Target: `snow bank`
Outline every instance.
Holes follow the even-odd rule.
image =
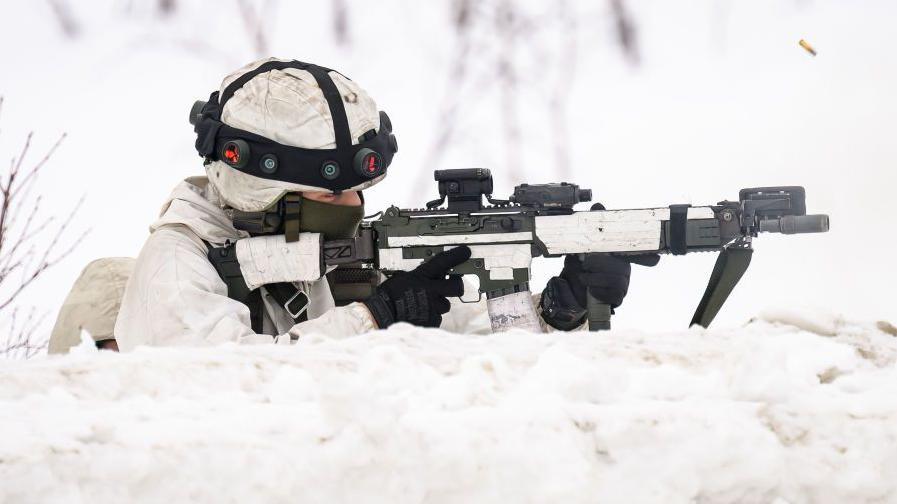
[[[537,335],[518,333],[487,336],[465,336],[404,326],[340,341],[311,336],[292,348],[270,346],[193,349],[145,349],[122,355],[79,348],[72,356],[0,364],[0,502],[422,502],[856,502],[897,500],[897,340],[884,325],[823,321],[777,314],[736,329],[653,334],[626,332]]]

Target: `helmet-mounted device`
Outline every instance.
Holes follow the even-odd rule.
[[[379,111],[380,127],[378,131],[372,129],[361,135],[353,145],[347,116],[341,95],[329,74],[332,70],[312,64],[296,61],[270,61],[242,75],[220,92],[213,92],[208,101],[196,101],[190,113],[190,121],[197,135],[196,148],[199,154],[209,160],[219,160],[235,169],[255,177],[329,189],[334,192],[353,189],[384,174],[397,150],[397,144],[389,118],[385,112]],[[225,105],[235,92],[256,76],[274,70],[292,68],[307,71],[315,80],[327,101],[333,123],[336,149],[309,149],[285,145],[248,131],[230,126],[222,122],[221,115]]]

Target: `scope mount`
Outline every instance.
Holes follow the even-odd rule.
[[[491,198],[493,190],[493,182],[490,170],[483,168],[466,168],[464,169],[447,169],[434,171],[434,179],[438,182],[439,199],[430,201],[426,204],[428,209],[435,209],[448,200],[447,210],[451,212],[466,213],[479,211],[483,209],[482,199],[484,195],[491,204],[502,203]]]
[[[493,182],[490,170],[483,168],[441,169],[434,172],[434,179],[438,182],[439,199],[430,201],[426,204],[427,210],[435,210],[448,200],[445,210],[452,213],[470,213],[484,210],[483,197],[494,207],[517,207],[530,208],[547,213],[570,213],[576,203],[591,201],[592,191],[588,189],[580,189],[578,185],[569,183],[531,184],[521,184],[515,187],[512,196],[506,200],[492,198]]]

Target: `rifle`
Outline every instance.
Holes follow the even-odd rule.
[[[748,188],[740,190],[738,201],[723,201],[709,206],[673,205],[659,208],[575,211],[575,204],[591,201],[591,191],[570,183],[524,184],[516,186],[512,195],[506,200],[492,198],[493,177],[487,168],[435,170],[440,197],[419,209],[401,209],[393,205],[363,223],[356,238],[324,242],[323,255],[326,265],[357,264],[385,272],[408,271],[447,248],[469,245],[473,256],[450,273],[477,276],[479,284],[477,302],[485,295],[494,333],[516,327],[534,331],[541,330],[529,290],[530,268],[532,257],[555,257],[570,254],[607,253],[630,255],[653,253],[678,255],[704,251],[720,251],[707,286],[690,324],[708,327],[748,267],[752,253],[752,239],[762,232],[790,234],[825,232],[830,228],[828,215],[806,215],[804,187],[794,186]],[[611,308],[589,293],[587,307],[589,330],[610,329]]]

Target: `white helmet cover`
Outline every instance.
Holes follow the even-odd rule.
[[[311,73],[297,68],[282,68],[260,73],[247,81],[233,92],[220,111],[220,121],[228,126],[254,134],[286,146],[304,149],[336,149],[337,141],[331,109],[323,91]],[[256,176],[237,169],[220,160],[211,160],[205,165],[208,177],[223,203],[235,209],[250,212],[268,209],[287,193],[306,191],[332,191],[327,187],[290,182]],[[335,71],[326,72],[341,96],[352,144],[357,146],[360,137],[372,130],[379,132],[382,126],[376,103],[354,82]],[[290,60],[268,58],[251,63],[227,76],[221,84],[220,94],[224,95],[226,89],[240,77],[270,62],[290,62]],[[385,173],[374,178],[361,181],[345,190],[362,190],[375,184],[385,177]],[[301,168],[319,170],[317,166]]]

